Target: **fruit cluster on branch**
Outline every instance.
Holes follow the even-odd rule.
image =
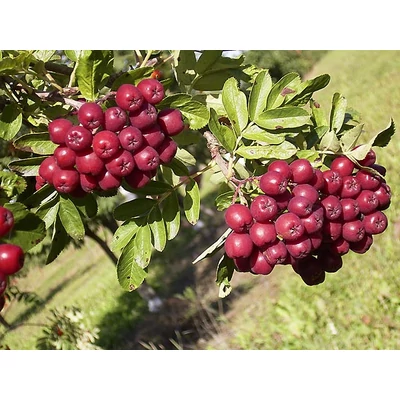
[[[8,276],[15,274],[23,267],[25,255],[21,247],[11,243],[0,243],[0,311],[2,310],[5,304],[5,295],[4,295],[8,282]],[[0,205],[0,239],[10,235],[14,225],[14,215],[10,210]]]
[[[225,213],[225,221],[232,230],[225,243],[225,249],[227,256],[233,259],[238,271],[267,275],[279,264],[291,265],[307,285],[316,285],[325,281],[325,272],[334,273],[342,267],[342,256],[350,251],[362,254],[369,250],[373,242],[373,236],[381,233],[386,229],[388,221],[383,211],[389,207],[391,199],[391,191],[384,178],[386,171],[383,166],[376,164],[376,153],[371,149],[366,158],[356,165],[346,156],[338,156],[332,161],[330,168],[323,171],[313,167],[307,159],[297,159],[289,163],[280,159],[270,163],[267,172],[259,177],[259,188],[263,193],[253,198],[249,206],[235,203],[228,207]]]
[[[120,86],[114,95],[116,104],[104,109],[96,102],[86,102],[77,111],[78,125],[65,118],[59,118],[50,122],[48,129],[51,141],[58,145],[53,155],[49,156],[41,163],[36,181],[36,190],[48,183],[61,193],[67,193],[79,197],[94,191],[106,191],[118,188],[124,180],[132,188],[144,187],[155,175],[159,165],[169,163],[174,157],[177,151],[177,144],[171,137],[180,133],[184,127],[181,111],[177,109],[169,108],[158,111],[155,106],[163,100],[165,94],[163,84],[156,79],[148,78],[139,82],[137,86],[127,83]]]

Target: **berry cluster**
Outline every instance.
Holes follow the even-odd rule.
[[[100,105],[94,102],[86,102],[77,111],[78,125],[65,118],[59,118],[50,122],[48,128],[51,141],[58,145],[53,155],[46,158],[39,167],[39,174],[36,178],[36,190],[46,183],[52,184],[58,192],[79,196],[96,190],[105,191],[118,188],[124,179],[127,184],[133,188],[139,188],[145,186],[155,174],[159,165],[169,163],[177,153],[177,144],[171,137],[180,133],[184,128],[182,114],[178,109],[170,108],[159,111],[154,107],[164,98],[164,87],[157,79],[150,78],[141,80],[136,86],[132,84],[122,84],[115,93],[115,105],[104,110]]]
[[[2,310],[5,304],[5,298],[4,293],[6,289],[7,285],[8,276],[16,273],[23,267],[24,261],[24,253],[21,247],[13,244],[1,243],[0,246],[0,311]],[[14,226],[14,216],[11,211],[4,207],[0,206],[0,238],[9,234]]]
[[[234,231],[226,238],[225,249],[227,256],[233,259],[238,270],[255,274],[270,274],[276,264],[289,264],[307,285],[315,285],[324,282],[326,272],[334,273],[342,267],[342,256],[350,251],[364,254],[373,244],[373,235],[380,234],[386,229],[388,221],[382,210],[388,209],[391,201],[391,191],[384,179],[371,171],[376,170],[384,177],[386,171],[383,166],[376,164],[376,154],[372,149],[360,165],[371,169],[359,168],[347,157],[339,156],[332,161],[330,168],[324,171],[314,168],[307,159],[297,159],[290,163],[282,160],[273,161],[268,167],[268,171],[259,178],[259,187],[264,194],[256,196],[248,207],[242,204],[232,204],[225,212],[225,222]]]

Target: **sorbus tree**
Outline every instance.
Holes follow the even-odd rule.
[[[298,73],[290,72],[274,83],[268,70],[246,64],[244,56],[231,58],[216,50],[136,52],[136,63],[125,70],[114,70],[114,51],[4,51],[0,60],[0,139],[8,145],[1,173],[1,205],[13,214],[13,229],[0,240],[6,244],[18,245],[27,255],[48,236],[52,237],[45,263],[53,262],[71,240],[80,242],[88,231],[86,227],[98,213],[99,198],[116,197],[121,188],[133,194],[134,199],[122,202],[115,207],[112,216],[118,224],[109,250],[115,254],[117,278],[122,288],[128,291],[136,290],[146,279],[153,251],[161,252],[179,233],[182,217],[194,226],[199,220],[201,199],[197,178],[207,171],[213,173],[216,210],[226,212],[227,230],[195,259],[194,263],[221,251],[216,279],[221,297],[229,295],[233,273],[240,272],[267,275],[279,264],[290,264],[308,286],[323,283],[326,273],[337,272],[344,264],[341,257],[348,251],[365,253],[373,243],[373,235],[383,233],[388,223],[383,210],[390,206],[391,190],[386,180],[384,167],[378,163],[373,147],[387,147],[395,131],[394,123],[365,141],[362,126],[354,117],[345,97],[335,92],[330,110],[325,110],[317,103],[315,93],[329,85],[330,78],[327,74],[303,81]]]

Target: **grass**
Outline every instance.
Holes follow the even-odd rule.
[[[378,159],[387,169],[387,180],[392,189],[393,197],[391,206],[386,212],[390,224],[382,235],[375,236],[373,247],[365,255],[349,254],[344,257],[344,266],[336,274],[328,274],[324,283],[316,287],[307,287],[290,268],[275,269],[267,279],[277,287],[274,296],[265,293],[263,298],[253,297],[256,306],[240,310],[241,299],[236,300],[236,311],[228,322],[229,331],[223,340],[210,342],[207,348],[271,349],[400,349],[400,249],[398,245],[399,233],[398,229],[400,176],[398,170],[400,143],[395,137],[386,148],[376,150]],[[400,51],[331,51],[315,67],[310,76],[326,73],[331,74],[332,80],[327,88],[315,94],[315,98],[328,112],[333,93],[339,92],[347,98],[349,106],[360,112],[365,126],[364,140],[387,127],[392,116],[395,122],[400,123]]]

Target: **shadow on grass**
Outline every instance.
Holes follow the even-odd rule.
[[[111,312],[105,315],[101,323],[97,326],[100,330],[99,339],[96,344],[104,349],[114,349],[127,350],[152,348],[167,349],[191,349],[198,348],[197,343],[200,339],[206,339],[219,332],[219,325],[223,318],[223,313],[227,312],[235,299],[251,288],[245,286],[236,288],[235,293],[224,299],[205,302],[202,296],[202,287],[209,287],[209,282],[215,281],[215,269],[221,254],[217,254],[203,262],[202,268],[198,270],[198,265],[193,265],[192,261],[206,248],[210,245],[227,229],[221,221],[221,214],[210,213],[202,216],[202,222],[195,227],[185,223],[183,218],[180,232],[176,238],[168,244],[162,253],[155,252],[152,256],[147,283],[154,288],[157,293],[163,300],[163,306],[161,310],[155,313],[150,313],[144,301],[135,292],[122,294],[118,300],[118,306]],[[218,289],[214,282],[216,294]]]

